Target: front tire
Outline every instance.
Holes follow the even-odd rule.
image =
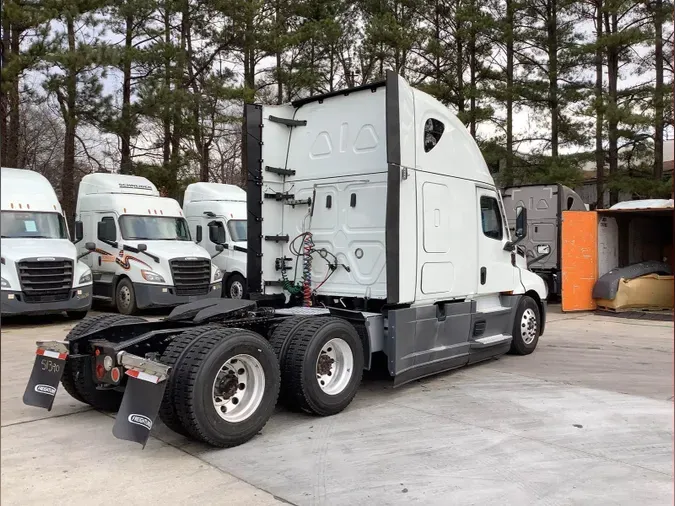
[[[362,379],[364,363],[363,344],[355,328],[350,323],[338,318],[326,317],[309,320],[303,327],[296,330],[292,336],[284,361],[284,370],[283,383],[288,392],[285,400],[289,407],[322,416],[329,416],[339,413],[350,404],[357,392]]]
[[[244,299],[248,297],[245,278],[241,275],[237,273],[234,273],[229,276],[225,285],[226,297],[234,299]]]
[[[217,329],[201,335],[188,350],[175,371],[174,404],[182,425],[193,438],[218,447],[233,447],[245,443],[261,431],[273,413],[277,402],[280,384],[279,366],[272,347],[263,337],[251,331],[239,329]]]
[[[535,301],[529,296],[523,296],[520,301],[515,316],[512,332],[512,340],[510,352],[519,355],[527,355],[532,353],[536,348],[541,330],[541,319],[539,307]]]
[[[124,278],[117,284],[115,297],[115,301],[118,312],[124,315],[134,315],[138,310],[135,297],[135,293],[132,282],[128,278]]]

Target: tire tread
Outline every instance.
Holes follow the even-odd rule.
[[[174,398],[176,411],[185,430],[194,438],[210,445],[225,448],[236,446],[243,443],[243,441],[222,442],[211,438],[200,426],[197,417],[193,393],[195,389],[198,374],[201,366],[213,349],[222,341],[236,335],[246,334],[250,337],[255,338],[259,345],[267,348],[268,352],[274,353],[272,346],[263,338],[256,333],[246,330],[234,328],[227,328],[223,329],[216,329],[203,334],[196,340],[194,345],[189,348],[180,363],[177,372]],[[276,381],[275,404],[279,393],[279,381]]]
[[[330,323],[337,320],[342,321],[333,317],[318,317],[311,320],[305,327],[298,329],[292,337],[286,354],[284,371],[282,375],[282,383],[288,391],[286,401],[289,408],[304,411],[308,413],[323,416],[331,414],[322,408],[308,396],[304,378],[304,363],[307,351],[312,341],[321,328]],[[363,372],[362,367],[353,373],[358,375],[357,384],[361,383]],[[351,402],[358,389],[355,389],[348,398],[347,405]]]

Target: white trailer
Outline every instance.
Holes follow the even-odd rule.
[[[205,300],[177,307],[164,321],[149,322],[130,317],[87,319],[70,332],[66,342],[37,343],[72,365],[47,374],[36,360],[24,397],[26,404],[50,408],[54,398],[36,388],[62,384],[70,394],[100,409],[118,409],[113,435],[145,444],[157,414],[170,429],[217,447],[240,445],[260,432],[281,398],[289,407],[322,416],[336,415],[348,406],[357,393],[364,369],[370,369],[373,355],[383,353],[395,385],[511,352],[522,355],[533,353],[544,330],[547,292],[543,280],[527,269],[525,256],[515,247],[527,234],[527,210],[524,206],[516,218],[516,237],[511,237],[500,196],[477,146],[461,122],[444,106],[425,93],[413,89],[395,73],[388,73],[385,81],[277,106],[247,105],[245,110],[247,190],[247,277],[250,299]]]
[[[192,240],[187,222],[177,201],[159,196],[159,192],[148,179],[136,176],[111,174],[91,174],[84,177],[80,183],[77,204],[76,219],[82,223],[83,239],[77,243],[82,250],[87,242],[95,242],[95,251],[85,258],[93,273],[93,297],[112,302],[120,313],[133,314],[139,309],[158,307],[169,307],[206,298],[220,297],[222,272],[211,262],[209,254]]]
[[[247,230],[246,191],[234,185],[216,183],[198,182],[189,185],[186,189],[183,201],[183,210],[193,236],[203,238],[199,244],[204,247],[211,256],[214,263],[223,272],[223,296],[237,299],[247,297],[246,282]],[[202,236],[200,229],[207,231]],[[224,246],[221,251],[219,245]]]
[[[2,297],[1,302],[2,315],[67,313],[70,318],[83,318],[91,307],[92,299],[92,275],[88,266],[78,259],[76,248],[70,240],[67,224],[57,197],[49,181],[37,172],[3,167],[1,174],[1,280]],[[90,252],[85,248],[82,255]]]

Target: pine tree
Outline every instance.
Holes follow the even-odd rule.
[[[634,174],[633,163],[645,154],[645,130],[648,126],[647,116],[637,109],[640,102],[644,103],[644,98],[649,88],[642,85],[622,90],[619,89],[620,69],[634,61],[635,55],[632,49],[646,41],[648,37],[646,29],[649,25],[649,17],[640,8],[640,4],[623,0],[604,0],[603,12],[604,32],[601,42],[604,48],[607,67],[608,85],[606,114],[608,139],[609,185],[610,193],[609,206],[618,202],[620,191],[631,190],[634,182],[631,181]],[[627,168],[627,174],[619,174],[620,150],[620,140],[625,137],[623,161]]]
[[[120,38],[120,43],[111,50],[112,66],[122,73],[122,91],[120,111],[114,115],[113,119],[106,129],[119,136],[120,146],[120,173],[125,174],[133,174],[132,149],[132,139],[138,132],[139,115],[132,101],[132,97],[136,83],[143,78],[143,73],[137,73],[143,60],[143,44],[147,44],[159,35],[148,32],[156,6],[154,2],[146,0],[123,0],[112,4],[108,12],[108,21],[112,34]]]
[[[2,77],[0,88],[0,161],[2,166],[21,167],[25,164],[20,150],[19,133],[21,129],[21,97],[29,94],[27,90],[21,90],[21,79],[26,72],[35,68],[44,54],[44,42],[49,30],[43,24],[50,14],[39,3],[25,2],[18,0],[3,0],[1,29],[2,53],[1,57]],[[30,40],[25,40],[25,35],[31,29],[34,33]]]
[[[44,87],[48,94],[56,98],[65,127],[62,185],[62,205],[66,218],[72,223],[75,210],[75,168],[76,143],[82,143],[77,133],[78,127],[84,124],[99,125],[109,107],[109,97],[104,96],[101,78],[105,76],[106,48],[93,34],[83,38],[80,29],[83,24],[93,31],[98,25],[97,11],[103,6],[100,0],[45,0],[43,5],[54,19],[62,23],[64,29],[55,29],[46,43],[47,52],[43,62],[43,70],[45,74]],[[60,72],[53,72],[52,67],[56,67]]]

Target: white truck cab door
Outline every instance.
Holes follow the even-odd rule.
[[[92,237],[92,242],[96,243],[96,251],[90,254],[91,260],[91,266],[94,284],[94,295],[114,299],[113,286],[113,278],[117,271],[126,268],[117,263],[118,257],[121,262],[122,260],[119,255],[123,247],[119,244],[121,236],[116,216],[114,213],[101,213],[97,212],[92,214],[92,218],[90,224],[89,232],[85,232],[85,237]],[[101,221],[115,227],[115,240],[118,244],[117,247],[111,245],[99,239],[98,234],[98,225]],[[128,271],[128,261],[126,264]],[[83,221],[83,227],[86,226]]]
[[[482,187],[477,187],[476,211],[478,215],[478,273],[477,294],[484,295],[510,291],[514,290],[514,281],[517,269],[512,262],[512,253],[503,249],[509,239],[507,225],[497,192],[494,190]]]

